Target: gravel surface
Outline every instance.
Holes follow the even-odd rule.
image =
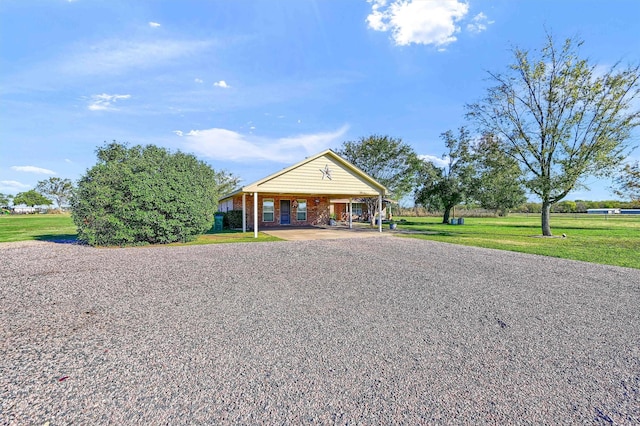
[[[404,238],[374,238],[366,240],[333,240],[154,248],[100,249],[64,244],[8,245],[0,248],[0,424],[66,424],[339,423],[429,423],[520,424],[595,423],[639,424],[640,420],[640,270],[629,269]]]

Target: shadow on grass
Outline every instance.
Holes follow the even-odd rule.
[[[233,234],[242,233],[242,230],[228,229],[224,229],[221,231],[214,231],[214,229],[213,227],[210,229],[205,233],[203,235],[223,234]]]
[[[445,223],[433,221],[434,222],[422,222],[410,221],[402,220],[397,223],[400,225],[421,226],[433,226],[443,224],[441,225],[446,225]]]
[[[78,244],[77,234],[41,234],[43,235],[38,235],[33,238],[37,241],[43,241],[56,243],[61,244]]]

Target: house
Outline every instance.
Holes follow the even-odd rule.
[[[247,232],[248,224],[253,224],[254,235],[257,239],[259,229],[277,226],[306,226],[327,224],[332,214],[346,212],[348,225],[352,226],[353,215],[362,214],[360,198],[378,197],[378,211],[382,210],[383,199],[387,191],[385,187],[331,150],[326,150],[302,161],[226,195],[219,200],[219,211],[242,210],[243,224],[243,232]],[[378,220],[379,232],[382,232],[382,222]]]

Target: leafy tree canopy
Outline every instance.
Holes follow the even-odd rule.
[[[71,199],[72,217],[78,229],[79,239],[93,245],[132,245],[136,244],[182,242],[194,239],[196,235],[206,232],[212,225],[220,189],[220,181],[227,182],[234,179],[224,173],[217,173],[209,166],[192,155],[179,152],[172,153],[165,149],[151,145],[130,147],[114,142],[97,149],[98,162],[81,178]]]
[[[616,185],[615,191],[616,195],[636,201],[640,201],[640,162],[636,162],[632,164],[626,164],[615,181]]]
[[[35,189],[46,196],[50,197],[56,204],[59,209],[62,205],[67,203],[71,196],[74,188],[73,182],[69,179],[64,179],[57,177],[52,177],[46,180],[39,181]]]
[[[526,201],[525,191],[521,184],[522,174],[517,161],[505,153],[500,140],[491,134],[484,134],[475,146],[473,154],[476,174],[473,179],[472,188],[472,196],[483,208],[496,211],[499,215],[504,216],[512,209],[520,205]]]
[[[33,207],[37,205],[51,205],[52,203],[50,200],[35,190],[33,189],[28,191],[19,193],[14,197],[13,201],[14,205],[24,204],[30,207]]]
[[[443,168],[438,167],[433,164],[424,166],[422,176],[423,180],[415,195],[415,202],[431,210],[444,210],[443,223],[448,223],[453,207],[472,195],[472,185],[475,172],[471,147],[471,143],[468,131],[462,126],[457,136],[450,130],[441,135],[448,150],[442,157],[448,161],[448,165]]]
[[[416,175],[420,162],[412,147],[404,142],[399,138],[379,135],[372,135],[367,137],[362,137],[356,141],[348,141],[343,143],[342,147],[336,150],[339,155],[366,173],[388,189],[390,193],[386,195],[399,199],[412,191],[416,179]],[[364,201],[367,205],[373,221],[378,208],[377,198],[365,198]]]
[[[634,109],[634,101],[640,94],[639,67],[635,66],[622,69],[618,64],[607,70],[580,57],[578,50],[583,42],[569,38],[561,47],[557,46],[551,35],[547,35],[547,42],[540,51],[530,51],[519,48],[513,49],[514,62],[504,74],[489,72],[489,80],[496,84],[488,89],[486,97],[479,102],[468,106],[468,116],[476,121],[482,130],[500,137],[504,142],[504,151],[518,162],[525,176],[524,183],[530,192],[540,197],[542,204],[542,235],[552,235],[549,220],[550,205],[561,200],[581,184],[581,179],[589,175],[607,175],[625,158],[631,130],[640,124],[640,112]]]
[[[0,193],[0,207],[8,207],[11,201],[14,197],[12,196],[13,195]]]

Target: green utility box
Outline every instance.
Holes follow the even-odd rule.
[[[223,228],[223,221],[224,215],[222,214],[215,214],[214,219],[214,232],[222,232]]]

